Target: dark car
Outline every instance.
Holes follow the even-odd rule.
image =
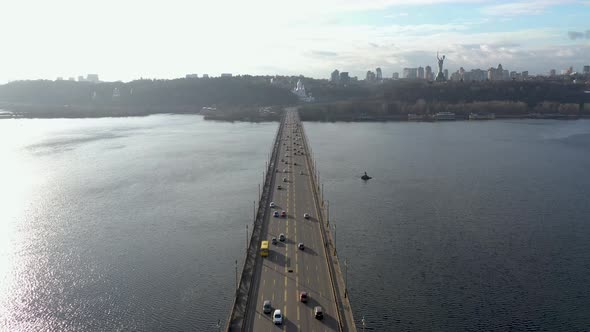
[[[266,314],[270,314],[272,310],[271,303],[271,301],[269,300],[265,300],[263,303],[263,312]]]
[[[314,308],[314,316],[315,318],[320,320],[323,319],[323,311],[321,307],[322,306],[317,306],[315,307]]]
[[[299,298],[302,303],[307,303],[308,299],[308,295],[307,292],[303,291],[300,294]]]

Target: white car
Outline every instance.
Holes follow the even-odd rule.
[[[310,219],[310,215],[308,213],[304,213],[304,218],[306,219]]]
[[[275,207],[275,203],[274,202],[270,202],[270,207],[273,208]]]
[[[283,317],[281,311],[278,309],[276,309],[273,314],[273,322],[275,325],[279,325],[282,324],[283,320]]]

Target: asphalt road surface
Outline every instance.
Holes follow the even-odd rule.
[[[306,161],[305,150],[302,140],[300,123],[297,113],[288,111],[280,144],[280,151],[274,175],[275,179],[271,197],[276,206],[272,211],[286,212],[286,217],[274,217],[272,212],[263,226],[262,237],[270,242],[273,237],[278,238],[282,232],[287,239],[283,242],[279,241],[276,245],[270,244],[269,256],[258,261],[255,276],[255,286],[248,310],[247,331],[338,331],[338,319],[330,277],[318,220],[319,208],[313,201],[311,169]],[[283,325],[273,325],[272,315],[275,309],[280,309],[283,315]],[[321,306],[325,317],[321,320],[315,319],[313,310],[315,306]],[[263,303],[266,299],[271,301],[272,311],[268,314],[263,313]],[[309,297],[307,303],[300,302],[299,297],[302,291],[306,291]],[[298,249],[298,243],[304,243],[304,250]],[[305,213],[310,215],[309,219],[304,218]]]

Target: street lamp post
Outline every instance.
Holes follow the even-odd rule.
[[[347,295],[347,260],[345,257],[344,261],[345,271],[345,289],[344,296],[346,299]]]
[[[246,224],[246,250],[248,250],[249,242],[249,237],[248,224]]]
[[[329,226],[329,200],[327,200],[327,226]]]
[[[237,291],[238,288],[238,273],[237,260],[235,260],[235,287]]]
[[[336,225],[335,222],[333,226],[334,230],[334,256],[338,255],[337,254],[337,245],[336,238],[337,240],[336,233]]]

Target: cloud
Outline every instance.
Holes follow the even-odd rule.
[[[573,40],[580,39],[590,39],[590,30],[586,30],[585,32],[569,31],[568,30],[568,35],[569,39]]]
[[[384,18],[389,19],[393,19],[401,17],[406,17],[410,15],[406,12],[399,12],[401,13],[396,13],[385,15]]]
[[[544,13],[548,7],[565,4],[574,2],[571,0],[537,0],[533,1],[529,0],[527,1],[521,1],[494,5],[483,7],[481,11],[484,14],[494,16],[513,16],[532,15],[536,15]]]
[[[322,51],[312,50],[309,54],[313,57],[333,57],[338,56],[338,53],[336,52],[326,51]]]

